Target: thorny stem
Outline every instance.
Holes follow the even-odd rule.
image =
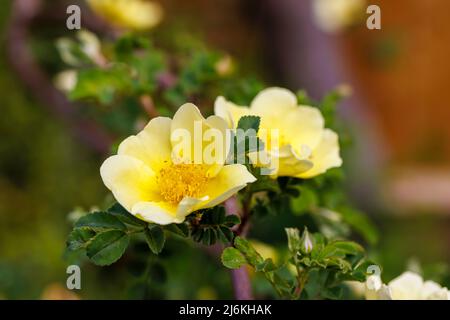
[[[300,270],[301,273],[300,273],[297,278],[298,284],[295,290],[295,292],[294,294],[297,299],[299,299],[303,290],[305,284],[308,277],[307,272],[305,271],[301,272]]]
[[[302,270],[300,269],[298,261],[297,256],[295,256],[294,259],[296,269],[297,277],[297,283],[298,283],[294,293],[294,296],[298,299],[299,299],[303,290],[305,284],[308,278],[308,270]]]
[[[252,300],[253,298],[251,284],[247,268],[244,265],[242,268],[236,269],[231,270],[232,286],[233,284],[234,295],[237,300]],[[249,225],[249,199],[245,200],[242,209],[238,201],[236,196],[234,196],[225,201],[225,207],[227,214],[238,214],[241,218],[241,223],[235,233],[240,236],[245,236],[248,231]]]

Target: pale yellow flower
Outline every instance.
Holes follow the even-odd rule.
[[[366,0],[314,0],[312,3],[313,12],[316,24],[321,29],[326,32],[335,33],[333,32],[338,32],[359,22],[364,16],[366,8]]]
[[[68,93],[74,89],[77,83],[78,74],[76,70],[70,69],[61,72],[57,74],[56,75],[53,81],[56,88],[60,90],[65,93]]]
[[[366,284],[366,299],[371,300],[450,300],[450,295],[448,289],[432,281],[424,281],[421,276],[415,273],[407,271],[398,277],[389,282],[388,285],[383,284],[379,276],[375,275],[368,277]]]
[[[145,30],[152,28],[162,21],[163,13],[162,7],[158,3],[142,0],[87,0],[87,2],[94,12],[106,20],[113,25],[126,29]]]
[[[135,136],[130,136],[121,143],[118,149],[118,154],[110,157],[103,164],[100,170],[102,178],[105,184],[112,192],[118,202],[134,215],[143,220],[160,224],[180,223],[184,221],[185,217],[196,210],[216,206],[255,180],[244,165],[238,164],[225,165],[225,160],[229,150],[228,127],[224,120],[216,116],[211,116],[205,119],[195,105],[189,103],[180,107],[172,119],[165,117],[159,117],[152,119],[142,131]],[[206,135],[210,132],[218,132],[221,139],[218,144],[223,146],[214,151],[217,156],[215,162],[206,161],[202,158],[197,159],[197,150],[201,153],[207,152],[211,145],[197,136],[198,123]],[[179,148],[180,144],[178,137],[179,132],[187,132],[192,139],[188,140],[188,147],[190,151],[186,152]]]
[[[273,176],[291,176],[301,178],[311,178],[323,173],[331,168],[341,166],[342,162],[339,153],[338,135],[330,129],[324,128],[324,118],[318,109],[308,106],[298,105],[296,96],[290,90],[274,87],[263,90],[254,98],[249,107],[239,106],[220,97],[215,100],[215,114],[225,119],[230,126],[236,127],[240,118],[246,115],[255,115],[261,118],[260,130],[258,135],[264,143],[266,153],[275,165]]]

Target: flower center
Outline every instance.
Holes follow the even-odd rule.
[[[185,196],[197,198],[197,197],[201,197],[208,179],[205,165],[201,164],[187,164],[182,163],[178,164],[171,164],[161,169],[157,178],[161,195],[165,201],[176,204],[180,202]]]
[[[265,135],[259,137],[264,141],[265,145],[265,148],[270,151],[277,150],[284,146],[288,144],[288,142],[284,134],[283,135],[280,131],[276,132],[272,132],[269,129],[266,133],[264,131]]]

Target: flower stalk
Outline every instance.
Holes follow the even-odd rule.
[[[249,274],[246,265],[238,269],[234,269],[230,270],[234,295],[236,300],[253,300],[254,298],[252,292],[251,284]],[[235,195],[224,202],[227,214],[238,214],[241,218],[241,223],[235,233],[239,236],[245,236],[248,230],[249,220],[249,215],[248,204],[241,207]]]

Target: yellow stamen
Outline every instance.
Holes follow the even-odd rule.
[[[187,164],[181,163],[179,164],[170,164],[160,170],[158,177],[158,182],[161,195],[165,201],[176,204],[180,202],[185,196],[192,197],[201,197],[208,179],[206,165],[198,164]]]

